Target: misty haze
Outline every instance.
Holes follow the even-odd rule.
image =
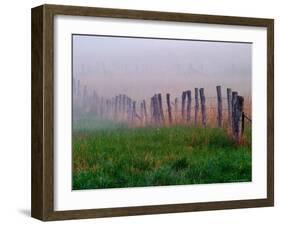
[[[151,96],[155,93],[168,92],[172,95],[180,95],[182,90],[198,87],[205,88],[206,95],[211,96],[215,95],[215,86],[220,85],[225,88],[229,87],[238,91],[244,96],[251,96],[252,44],[244,43],[215,42],[179,40],[132,38],[96,36],[73,35],[73,74],[74,78],[81,81],[81,85],[86,85],[96,90],[99,95],[109,97],[114,96],[120,93],[125,93],[135,99],[143,99],[144,95]]]
[[[246,182],[252,181],[252,141],[251,137],[252,125],[251,89],[252,67],[252,44],[215,41],[185,40],[150,38],[103,36],[89,35],[72,35],[72,151],[73,159],[72,186],[73,190],[177,185]]]

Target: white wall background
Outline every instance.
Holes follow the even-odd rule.
[[[82,0],[78,1],[70,0],[29,1],[10,0],[1,2],[0,11],[0,79],[0,144],[0,225],[43,225],[40,221],[30,218],[30,172],[31,156],[30,149],[31,145],[30,112],[31,98],[30,60],[31,32],[30,23],[30,8],[44,3],[57,4],[65,4],[106,7],[180,12],[210,14],[238,16],[261,17],[275,18],[275,129],[275,208],[265,208],[230,210],[188,213],[127,217],[96,219],[73,221],[52,222],[51,225],[120,225],[124,226],[129,225],[218,225],[280,225],[281,201],[281,173],[281,155],[278,151],[281,147],[281,142],[278,136],[281,132],[281,122],[277,115],[281,113],[281,105],[278,101],[278,97],[281,97],[281,89],[277,89],[281,82],[279,76],[280,72],[281,46],[281,18],[279,1],[269,0],[258,1],[232,0],[149,0],[132,1],[128,0],[94,0],[90,1]]]

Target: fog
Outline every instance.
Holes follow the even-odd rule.
[[[195,87],[201,88],[205,88],[205,96],[214,96],[216,93],[216,85],[221,85],[223,89],[223,95],[226,96],[226,87],[238,91],[240,95],[247,96],[251,96],[252,50],[252,44],[248,43],[238,43],[180,40],[154,39],[96,36],[73,35],[73,75],[76,80],[80,80],[80,85],[87,85],[88,90],[94,90],[101,96],[108,97],[112,97],[119,94],[125,94],[137,100],[153,96],[156,93],[165,93],[169,92],[173,96],[180,96],[181,92],[189,89],[193,91]]]

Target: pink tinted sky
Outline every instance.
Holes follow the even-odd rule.
[[[170,93],[174,96],[179,96],[183,90],[194,90],[195,87],[201,87],[205,88],[206,96],[214,96],[216,91],[216,85],[222,85],[223,89],[223,96],[227,95],[225,89],[228,87],[239,92],[241,95],[249,97],[251,95],[252,51],[252,44],[248,43],[236,43],[181,40],[153,39],[98,36],[73,35],[73,75],[76,80],[80,80],[81,85],[87,85],[89,90],[95,90],[100,96],[110,97],[123,93],[137,100],[150,97],[155,93]]]

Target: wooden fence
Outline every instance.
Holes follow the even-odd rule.
[[[89,92],[87,86],[83,86],[83,92],[81,92],[80,81],[74,82],[73,83],[73,107],[74,113],[83,111],[87,112],[91,112],[103,118],[116,121],[127,123],[131,126],[166,126],[178,124],[182,124],[198,126],[200,125],[204,127],[209,126],[208,116],[211,116],[206,103],[208,98],[205,95],[204,88],[194,88],[194,98],[191,90],[184,90],[180,98],[176,97],[172,100],[172,97],[170,93],[163,94],[159,93],[154,94],[152,97],[140,100],[135,100],[125,94],[119,94],[111,98],[100,97],[95,91]],[[222,97],[222,90],[221,86],[217,86],[216,89],[216,127],[229,127],[235,140],[239,142],[243,136],[245,120],[250,118],[244,113],[244,98],[235,91],[233,91],[229,88],[226,89],[227,97],[225,98]],[[225,99],[227,104],[226,110],[227,114],[224,114],[223,99]]]

